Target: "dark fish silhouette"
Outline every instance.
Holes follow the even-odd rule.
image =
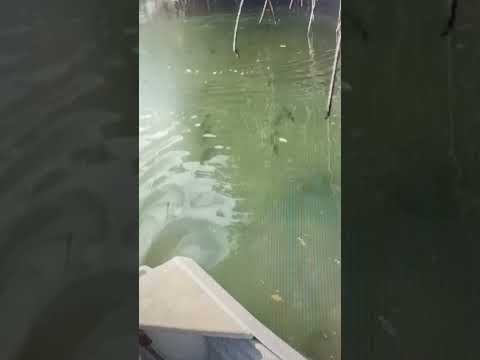
[[[287,107],[283,106],[281,111],[275,118],[273,122],[274,127],[275,126],[278,126],[284,118],[290,119],[289,120],[293,123],[295,123],[295,118],[293,115],[292,111],[290,111]]]
[[[274,154],[278,156],[279,152],[279,139],[278,141],[279,134],[277,130],[273,131],[270,137],[270,143],[271,143]]]
[[[278,126],[280,123],[282,119],[282,114],[280,114],[276,116],[273,122],[274,127],[275,126]]]
[[[295,119],[293,115],[292,110],[291,112],[288,108],[284,107],[282,108],[286,115],[289,120],[294,123],[295,121]]]
[[[206,114],[205,117],[200,126],[200,130],[201,129],[203,134],[210,133],[212,132],[212,128],[213,126],[210,119],[211,119],[211,115],[210,114]]]
[[[276,153],[274,154],[278,156],[279,152],[278,143],[275,143],[273,146],[273,152]]]

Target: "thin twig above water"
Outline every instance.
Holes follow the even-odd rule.
[[[316,4],[316,0],[312,0],[311,6],[311,10],[309,22],[307,32],[307,36],[309,36],[311,32],[311,26],[314,19],[314,12]]]
[[[271,2],[271,0],[265,0],[261,15],[259,20],[259,24],[262,22],[265,12],[267,4],[268,3],[270,10],[271,11],[274,22],[276,25],[276,20],[274,11],[273,6]]]
[[[238,26],[242,8],[243,6],[244,0],[241,0],[238,11],[235,25],[233,41],[232,48],[237,57],[239,57],[239,52],[236,45],[237,39]]]
[[[339,11],[336,30],[336,45],[334,61],[332,68],[332,72],[331,76],[329,92],[327,103],[327,109],[326,118],[330,117],[331,110],[332,98],[335,84],[337,65],[338,67],[338,60],[340,52],[341,36],[341,0],[339,6]]]

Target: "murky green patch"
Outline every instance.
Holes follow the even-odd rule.
[[[246,16],[241,20],[238,40],[240,59],[231,52],[234,16],[226,14],[182,20],[161,20],[141,25],[140,33],[140,261],[151,266],[158,265],[176,255],[191,256],[216,278],[218,282],[261,321],[297,349],[313,359],[340,358],[340,98],[338,89],[334,97],[333,115],[327,121],[324,117],[329,80],[335,45],[335,19],[316,17],[313,41],[308,42],[306,36],[306,19],[280,13],[278,26],[268,22],[258,26],[256,16]]]

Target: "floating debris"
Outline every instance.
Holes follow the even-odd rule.
[[[196,115],[193,115],[192,114],[191,119],[194,119],[198,118],[198,115],[194,114]]]
[[[195,71],[195,74],[198,74],[199,72],[199,70],[197,68]]]
[[[285,48],[288,47],[284,44],[280,44],[280,45],[281,48]]]
[[[338,265],[342,264],[341,263],[339,259],[334,259],[334,262]]]
[[[305,241],[300,237],[297,237],[297,239],[304,248],[306,245]]]
[[[244,74],[243,70],[240,74],[242,77]]]
[[[224,148],[224,146],[222,145],[216,145],[215,144],[214,149],[220,150]]]
[[[235,68],[233,71],[233,72],[237,73],[238,72]]]
[[[201,125],[201,123],[195,123],[194,126],[196,127],[200,127]]]
[[[271,294],[271,299],[276,302],[283,302],[283,298],[281,296],[277,294],[273,294],[272,296]]]
[[[211,73],[214,75],[216,75],[218,73],[215,71]]]
[[[216,135],[209,133],[205,133],[207,134],[203,134],[203,137],[206,138],[216,138]]]
[[[279,136],[279,141],[283,143],[287,143],[288,142],[287,139],[280,137]]]
[[[192,73],[192,70],[188,68],[188,69],[185,70],[186,73]]]

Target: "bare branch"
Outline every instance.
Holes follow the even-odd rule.
[[[260,24],[262,22],[266,8],[268,0],[265,0],[261,15],[258,23]]]
[[[332,67],[332,71],[330,85],[328,98],[327,105],[327,111],[326,118],[330,117],[332,99],[335,82],[337,66],[338,65],[338,61],[340,50],[341,33],[340,33],[337,44],[335,54],[334,62]]]
[[[340,52],[341,36],[341,0],[339,6],[339,11],[336,30],[336,45],[334,61],[332,68],[332,72],[331,76],[329,92],[327,103],[327,111],[326,118],[330,117],[331,110],[331,106],[333,93],[335,82],[337,66],[338,66],[338,60]]]
[[[242,8],[243,6],[244,0],[241,0],[238,11],[235,25],[233,41],[232,48],[237,57],[239,57],[239,52],[236,45],[237,39],[238,26]]]
[[[272,15],[274,22],[274,24],[276,24],[276,20],[274,10],[273,5],[271,1],[272,0],[268,0],[269,5]]]
[[[308,26],[307,35],[308,36],[310,35],[311,31],[311,25],[313,21],[314,17],[314,12],[316,4],[316,0],[312,0],[311,7],[311,12]]]
[[[262,22],[265,12],[267,4],[268,2],[269,7],[273,17],[274,22],[276,25],[276,20],[274,11],[273,6],[271,2],[271,0],[265,0],[261,15],[261,16],[258,23],[260,24]]]

